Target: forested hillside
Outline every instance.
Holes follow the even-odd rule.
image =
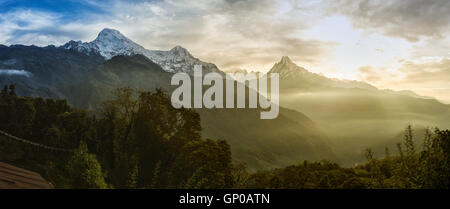
[[[13,139],[4,135],[0,135],[0,161],[11,163],[40,173],[58,188],[302,188],[449,188],[450,170],[450,132],[436,129],[434,133],[427,131],[422,141],[409,126],[405,131],[404,140],[399,139],[398,150],[401,155],[391,155],[387,149],[384,158],[376,159],[372,150],[366,149],[367,163],[350,168],[344,168],[330,161],[310,162],[306,161],[288,167],[254,172],[249,171],[244,163],[232,160],[230,148],[226,141],[202,138],[201,133],[200,117],[195,111],[184,109],[175,109],[171,106],[169,98],[160,89],[153,92],[139,92],[126,88],[114,90],[112,99],[104,102],[98,111],[92,112],[72,108],[63,100],[20,97],[15,94],[13,86],[3,88],[0,97],[0,130],[25,140],[29,140],[32,144]],[[60,148],[54,150],[48,147]]]
[[[311,162],[305,161],[299,164],[283,168],[266,171],[262,171],[251,174],[242,175],[245,183],[240,185],[242,188],[287,189],[448,189],[450,185],[450,131],[436,129],[433,134],[429,129],[419,147],[415,145],[420,138],[414,135],[414,132],[409,125],[405,131],[403,140],[397,144],[399,155],[391,155],[387,147],[383,158],[374,158],[374,152],[369,148],[364,151],[368,162],[351,168],[342,167],[335,163],[326,160],[319,162]]]
[[[45,178],[49,180],[58,188],[229,188],[233,186],[231,152],[227,142],[201,138],[200,116],[193,111],[184,109],[177,110],[172,107],[169,98],[159,90],[154,93],[146,92],[136,92],[130,89],[119,89],[114,92],[115,98],[105,102],[97,114],[72,108],[63,100],[46,100],[39,98],[16,97],[13,86],[2,91],[0,102],[0,129],[12,135],[38,143],[60,148],[71,149],[71,151],[53,151],[42,147],[15,141],[0,135],[0,160],[40,172]]]
[[[313,120],[300,112],[280,107],[279,116],[272,120],[260,120],[259,112],[266,111],[259,108],[199,108],[195,110],[201,117],[202,134],[207,137],[217,139],[226,140],[231,146],[233,158],[245,162],[253,170],[280,167],[292,164],[302,160],[339,159],[327,143],[328,137]],[[112,91],[117,88],[133,88],[143,91],[153,91],[158,87],[169,94],[178,86],[171,86],[170,81],[173,74],[168,72],[164,72],[162,68],[143,55],[134,56],[116,56],[100,65],[79,81],[78,88],[67,94],[68,101],[76,107],[87,109],[96,109],[101,106],[103,101],[110,99]],[[209,86],[204,84],[203,91],[207,90]],[[247,96],[250,90],[245,87]],[[235,86],[244,84],[236,82]]]

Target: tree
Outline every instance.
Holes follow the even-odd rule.
[[[374,174],[373,175],[373,179],[375,179],[375,188],[384,188],[384,177],[381,171],[380,164],[377,159],[374,158],[374,154],[372,150],[370,149],[366,149],[366,158],[369,162],[371,170]]]
[[[8,87],[9,86],[5,85],[0,94],[0,98],[3,99],[5,99],[8,95]]]
[[[249,178],[249,174],[247,170],[247,164],[243,162],[234,162],[232,166],[233,185],[233,188],[240,189],[244,188]]]
[[[103,189],[108,188],[103,175],[101,166],[97,160],[95,155],[88,153],[88,149],[86,143],[81,142],[79,146],[75,151],[72,156],[69,160],[66,167],[68,175],[68,179],[70,183],[69,187],[74,188],[98,188]]]
[[[9,96],[16,97],[15,88],[15,87],[12,83],[9,87],[10,93],[9,91]]]
[[[437,188],[446,189],[450,188],[450,131],[448,130],[442,131],[437,128],[433,137],[430,132],[427,132],[425,137],[424,150],[420,154],[420,165],[422,169],[421,176],[422,184],[423,188]]]
[[[189,188],[219,188],[217,189],[230,188],[233,186],[232,166],[231,159],[231,152],[228,144],[224,141],[217,141],[209,139],[201,140],[189,142],[182,150],[179,156],[178,156],[171,169],[171,183],[173,186],[178,188],[182,187]]]

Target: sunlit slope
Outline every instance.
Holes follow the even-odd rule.
[[[284,166],[306,160],[319,160],[323,159],[338,160],[326,143],[327,138],[314,122],[303,114],[296,111],[280,108],[280,114],[278,118],[273,120],[260,120],[260,109],[203,109],[196,109],[200,113],[204,136],[214,139],[224,139],[230,143],[234,158],[247,163],[250,169],[257,169]],[[86,76],[80,84],[81,88],[74,95],[71,101],[81,107],[94,109],[109,97],[109,92],[115,88],[124,87],[130,87],[145,91],[152,91],[156,88],[161,88],[169,93],[176,87],[170,85],[170,79],[173,74],[161,70],[159,66],[143,56],[128,57],[124,56],[117,56],[101,65],[94,71]]]
[[[450,126],[450,106],[442,103],[434,99],[426,98],[410,93],[381,90],[364,83],[353,81],[343,81],[327,78],[321,75],[311,73],[302,68],[297,66],[289,60],[281,60],[270,72],[280,72],[280,105],[302,112],[325,128],[337,150],[338,156],[347,156],[347,163],[353,163],[363,160],[363,156],[359,153],[364,149],[373,146],[379,146],[395,136],[409,124],[422,127],[428,126],[432,127],[437,126],[444,128]]]

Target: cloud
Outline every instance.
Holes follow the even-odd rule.
[[[318,19],[312,11],[318,7],[314,0],[306,1],[245,0],[201,0],[197,1],[177,0],[151,1],[112,1],[98,2],[86,0],[81,2],[104,12],[100,14],[86,14],[87,18],[81,19],[66,20],[70,14],[61,14],[29,9],[9,12],[4,14],[0,18],[0,42],[4,44],[12,44],[16,43],[42,45],[52,44],[57,45],[63,44],[71,39],[87,41],[94,39],[97,33],[104,27],[114,28],[119,30],[133,40],[149,49],[156,49],[167,50],[177,45],[182,45],[191,51],[193,55],[203,60],[217,64],[221,68],[246,67],[252,67],[258,70],[266,70],[283,55],[288,55],[294,60],[301,63],[315,63],[323,59],[334,45],[334,43],[302,38],[302,32],[306,30]]]
[[[432,60],[420,63],[409,62],[405,62],[399,71],[405,74],[405,78],[394,85],[405,89],[412,89],[420,94],[428,96],[432,96],[450,105],[450,59],[443,59],[439,61],[437,60]]]
[[[371,83],[375,83],[383,79],[381,75],[371,66],[363,66],[358,69],[358,78],[364,81],[370,82]]]
[[[354,27],[366,29],[389,36],[402,38],[412,42],[418,42],[422,37],[443,38],[449,30],[450,12],[450,1],[446,0],[394,0],[390,1],[368,0],[334,0],[329,2],[333,5],[331,11],[341,13],[350,17],[353,21]]]
[[[36,7],[11,7],[3,6],[25,1],[0,0],[0,44],[60,45],[70,40],[92,41],[100,30],[107,27],[117,29],[134,41],[149,49],[167,50],[177,45],[184,46],[195,56],[205,61],[215,63],[223,70],[238,68],[263,71],[267,70],[284,55],[290,56],[292,60],[311,69],[323,66],[335,69],[342,76],[348,70],[353,78],[357,66],[368,65],[357,70],[358,78],[380,87],[412,89],[439,88],[445,93],[442,89],[448,88],[446,62],[441,60],[430,60],[421,63],[404,61],[400,67],[373,67],[380,65],[390,65],[397,59],[418,60],[424,57],[448,57],[450,39],[445,37],[449,33],[450,9],[450,0],[395,0],[391,1],[369,0],[288,0],[284,1],[270,0],[162,0],[155,1],[139,0],[109,0],[101,1],[87,0],[75,1],[69,0]],[[366,32],[372,33],[367,40]],[[347,20],[352,23],[345,28]],[[355,43],[366,43],[356,47]],[[57,9],[50,9],[57,4]],[[355,27],[364,30],[354,30]]]
[[[17,75],[21,76],[30,77],[32,76],[32,73],[29,72],[24,70],[8,69],[0,69],[0,75],[4,75],[8,76]]]
[[[243,0],[233,1],[217,0],[204,2],[198,1],[194,4],[190,1],[167,1],[156,4],[147,4],[148,9],[140,7],[138,11],[152,10],[153,7],[159,7],[158,11],[164,11],[162,16],[157,14],[149,15],[147,19],[135,18],[136,25],[151,25],[152,29],[132,32],[135,34],[143,34],[137,39],[149,48],[155,48],[167,49],[177,45],[182,45],[188,48],[195,55],[205,60],[216,63],[221,68],[232,68],[241,67],[262,70],[266,70],[283,55],[289,55],[294,61],[312,63],[319,62],[335,44],[311,39],[302,39],[302,32],[308,29],[317,19],[311,17],[310,10],[306,9],[316,6],[293,1],[289,2],[282,2],[267,0]],[[126,15],[139,14],[139,12],[131,12]]]
[[[28,10],[18,10],[13,12],[3,13],[0,14],[0,41],[4,43],[8,43],[12,39],[14,39],[21,35],[21,33],[39,30],[43,28],[50,28],[53,24],[52,19],[56,18],[53,14],[39,12],[35,12]]]
[[[450,88],[450,59],[443,59],[439,61],[431,61],[423,63],[406,62],[398,71],[402,72],[406,74],[405,81],[413,83],[444,83],[448,85],[446,87]]]
[[[450,59],[431,59],[429,60],[413,62],[409,61],[402,61],[400,66],[396,69],[376,68],[369,66],[361,67],[358,71],[358,78],[382,88],[389,88],[397,90],[411,90],[424,96],[431,96],[450,104]]]
[[[85,38],[87,33],[93,24],[85,24],[82,22],[77,20],[73,20],[69,22],[65,22],[63,15],[57,13],[40,11],[29,9],[19,9],[0,14],[0,43],[5,45],[16,44],[34,45],[43,46],[52,44],[55,45],[59,45],[71,39],[76,39]]]
[[[437,58],[418,62],[406,61],[401,61],[401,65],[395,69],[380,68],[376,68],[372,66],[365,66],[358,69],[358,75],[359,79],[369,82],[381,85],[385,85],[389,83],[397,85],[398,84],[411,84],[420,85],[437,84],[445,86],[446,88],[450,88],[450,59],[441,59]]]

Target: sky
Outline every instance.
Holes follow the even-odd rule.
[[[44,46],[49,44],[61,45],[70,40],[92,41],[103,28],[115,28],[131,39],[148,49],[168,50],[177,45],[185,47],[195,56],[204,61],[215,63],[221,70],[245,69],[249,71],[267,71],[283,56],[288,56],[297,64],[313,72],[341,79],[362,80],[383,89],[387,88],[395,90],[411,90],[421,95],[434,97],[445,103],[450,103],[450,0],[287,0],[283,1],[269,0],[159,0],[155,1],[137,0],[27,0],[0,0],[0,45],[20,44]]]

